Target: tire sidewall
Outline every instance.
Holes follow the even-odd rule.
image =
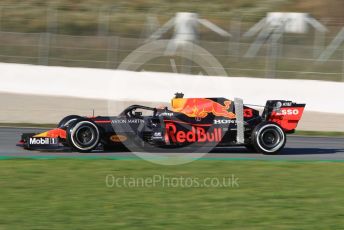
[[[65,117],[58,123],[57,128],[65,128],[71,124],[75,121],[81,118],[80,116],[76,115],[70,115]]]
[[[91,151],[97,147],[100,141],[100,131],[96,124],[89,120],[84,119],[80,120],[77,120],[72,122],[67,129],[67,141],[69,145],[70,146],[74,149],[80,152],[89,152]],[[90,145],[84,146],[80,145],[76,139],[75,135],[80,128],[81,127],[91,127],[95,132],[95,137],[93,141],[92,141]]]
[[[282,150],[286,143],[287,138],[285,133],[281,127],[276,123],[272,122],[263,122],[255,127],[253,131],[251,139],[252,143],[252,144],[257,151],[266,154],[275,154]],[[272,128],[276,130],[279,134],[281,138],[281,141],[279,141],[279,144],[271,149],[268,149],[262,145],[260,138],[260,137],[263,132],[263,131],[268,128]]]

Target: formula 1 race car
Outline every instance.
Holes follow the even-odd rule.
[[[80,152],[89,152],[96,149],[118,149],[125,146],[131,150],[131,146],[151,146],[161,148],[171,147],[176,149],[188,146],[192,148],[205,146],[211,149],[215,147],[238,146],[245,146],[251,151],[267,154],[276,154],[283,148],[287,140],[286,134],[294,132],[303,113],[305,105],[283,100],[268,100],[262,113],[244,104],[241,99],[230,100],[223,98],[184,98],[182,93],[177,93],[171,103],[171,109],[166,108],[154,108],[138,105],[130,106],[117,116],[108,116],[86,117],[71,115],[64,118],[60,121],[56,128],[42,133],[23,133],[18,145],[26,149],[33,150],[68,148]]]

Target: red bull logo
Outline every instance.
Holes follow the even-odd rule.
[[[229,111],[232,102],[229,100],[224,101],[224,105],[221,104],[210,99],[202,98],[176,98],[172,100],[172,108],[174,112],[179,112],[184,114],[188,116],[189,117],[201,118],[205,118],[208,114],[212,114],[216,116],[220,116],[232,119],[236,117],[234,113]]]
[[[221,141],[222,137],[222,129],[220,128],[215,128],[210,131],[206,131],[203,127],[196,127],[192,126],[190,131],[177,130],[177,128],[175,124],[171,123],[166,123],[165,141],[168,143],[170,142],[177,143],[185,143],[202,142],[200,143],[209,142],[215,142],[217,143]]]

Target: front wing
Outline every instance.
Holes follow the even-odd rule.
[[[26,133],[22,134],[20,141],[17,144],[17,146],[22,147],[26,149],[33,150],[54,150],[63,149],[64,145],[63,145],[62,141],[65,140],[65,130],[59,129],[54,129],[41,133]]]
[[[25,149],[34,150],[54,150],[61,149],[64,147],[62,143],[60,142],[59,138],[43,137],[34,137],[38,134],[30,134],[24,133],[26,134],[23,134],[21,139],[17,144],[17,146],[22,147]]]

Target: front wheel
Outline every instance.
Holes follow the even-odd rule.
[[[80,116],[76,115],[70,115],[65,117],[58,123],[57,128],[64,128],[64,129],[73,122],[78,119],[81,118]]]
[[[67,129],[67,141],[69,145],[70,146],[74,149],[80,152],[89,152],[93,150],[98,146],[100,139],[100,133],[98,128],[96,124],[95,125],[92,121],[81,119],[83,120],[78,120],[71,124]]]
[[[253,146],[257,151],[266,154],[276,154],[280,151],[282,150],[285,145],[286,141],[286,135],[282,128],[277,124],[272,122],[263,122],[255,127],[252,133],[252,137],[251,138]]]

